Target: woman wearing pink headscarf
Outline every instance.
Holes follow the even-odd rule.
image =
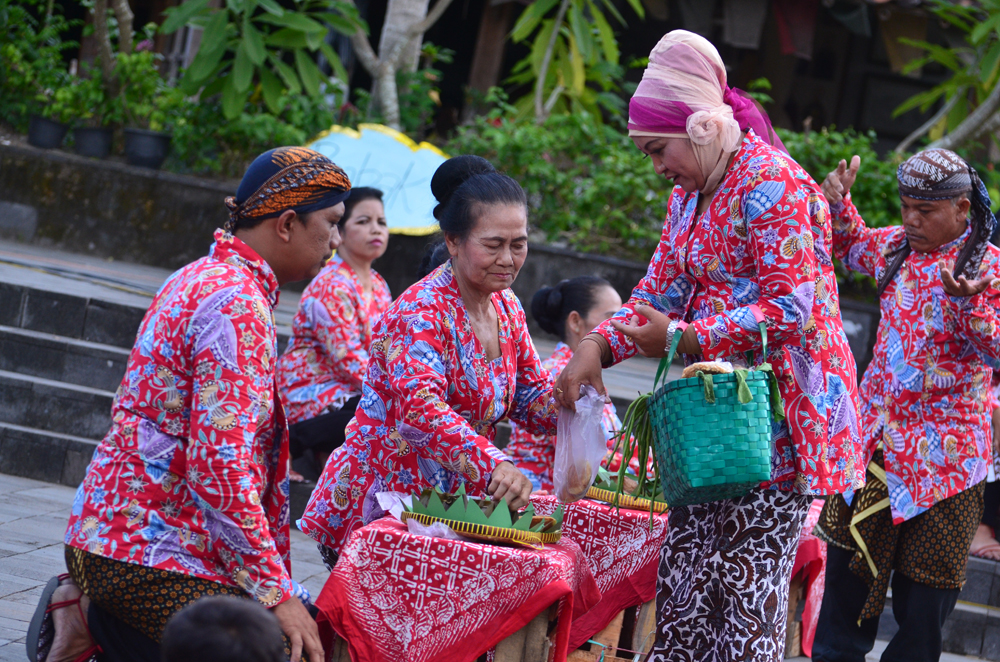
[[[555,391],[563,406],[573,406],[582,383],[604,391],[600,370],[637,354],[664,357],[674,333],[682,333],[679,348],[687,360],[717,360],[747,366],[746,354],[753,351],[755,365],[768,360],[775,369],[787,419],[773,425],[772,479],[740,498],[671,509],[669,531],[663,547],[658,582],[659,622],[652,660],[780,660],[783,656],[788,585],[801,525],[814,496],[846,492],[863,485],[865,464],[858,429],[856,367],[841,322],[831,251],[830,211],[818,185],[788,156],[763,113],[745,95],[727,86],[725,68],[715,48],[705,39],[683,30],[666,34],[650,54],[650,62],[629,106],[629,132],[637,147],[650,157],[656,170],[674,183],[662,236],[647,273],[621,311],[582,340],[575,355],[559,377]],[[763,318],[768,326],[768,355],[763,357],[757,319]]]

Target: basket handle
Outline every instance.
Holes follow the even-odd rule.
[[[683,333],[674,332],[670,348],[667,356],[661,359],[654,382],[654,391],[658,388],[662,379],[664,380],[671,364],[676,354],[679,343]],[[749,307],[757,323],[762,339],[763,358],[766,360],[767,354],[767,333],[765,319],[763,313],[757,304],[752,304]]]

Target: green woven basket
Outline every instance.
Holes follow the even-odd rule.
[[[676,380],[653,391],[648,407],[654,433],[654,446],[664,498],[670,506],[697,504],[739,497],[770,478],[771,460],[772,410],[779,420],[784,418],[780,397],[769,365],[765,364],[753,370],[738,369],[728,374],[706,374],[699,371],[695,377]],[[656,379],[657,385],[672,361],[682,334],[678,332],[674,336],[668,357],[662,360]],[[761,320],[759,327],[762,335],[764,356],[767,350],[766,327]]]

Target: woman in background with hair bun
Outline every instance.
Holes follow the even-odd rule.
[[[293,459],[312,449],[319,469],[324,466],[329,455],[344,442],[346,426],[354,416],[367,366],[372,327],[393,301],[387,282],[372,267],[372,263],[386,252],[389,235],[381,190],[368,187],[354,187],[345,201],[345,212],[338,226],[342,240],[337,251],[304,290],[292,326],[292,336],[287,349],[278,362],[278,383],[290,430],[290,451]],[[291,479],[297,482],[303,478],[293,471]]]
[[[524,311],[510,288],[527,255],[527,204],[523,188],[479,157],[461,156],[445,162],[435,174],[430,187],[440,203],[434,211],[445,237],[449,259],[405,292],[376,324],[362,397],[344,443],[329,460],[298,527],[319,542],[325,561],[332,567],[352,531],[384,515],[376,496],[383,491],[415,493],[432,486],[451,493],[464,483],[468,494],[503,499],[515,510],[527,505],[533,484],[493,442],[498,422],[508,416],[534,433],[553,434],[558,416],[550,379],[531,343]]]
[[[553,353],[541,366],[555,379],[572,357],[581,339],[600,324],[614,315],[622,306],[622,299],[608,281],[597,276],[581,276],[562,281],[553,287],[543,287],[536,292],[531,301],[531,314],[541,328],[560,339]],[[535,490],[551,491],[553,487],[553,466],[556,436],[531,434],[514,423],[512,427],[511,440],[504,451],[513,458],[515,464],[532,482]],[[622,427],[613,404],[607,403],[602,420],[609,443],[609,451],[613,448],[614,434]],[[617,464],[609,457],[605,464],[611,460],[612,468],[617,468]]]

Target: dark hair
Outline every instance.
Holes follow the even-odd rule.
[[[547,332],[556,335],[562,340],[566,340],[565,323],[570,313],[574,311],[584,317],[588,316],[596,304],[597,292],[604,287],[611,287],[610,283],[603,278],[595,276],[581,276],[563,281],[553,287],[543,287],[534,294],[531,303],[531,314],[540,327]]]
[[[502,204],[527,206],[527,200],[524,191],[516,181],[505,175],[497,172],[489,162],[477,156],[464,155],[450,159],[439,167],[431,181],[432,192],[439,203],[433,212],[443,232],[465,239],[471,231],[477,219],[477,206]]]
[[[446,242],[440,241],[428,245],[421,260],[417,273],[417,278],[422,279],[450,258]]]
[[[198,600],[176,613],[168,622],[163,632],[161,644],[161,661],[166,662],[285,662],[282,631],[277,618],[260,604],[250,599],[231,596],[210,596]]]
[[[351,215],[353,208],[359,203],[365,200],[375,199],[381,202],[383,198],[383,192],[377,188],[369,187],[356,187],[352,188],[348,196],[344,201],[345,207],[345,211],[338,224],[342,228]]]

